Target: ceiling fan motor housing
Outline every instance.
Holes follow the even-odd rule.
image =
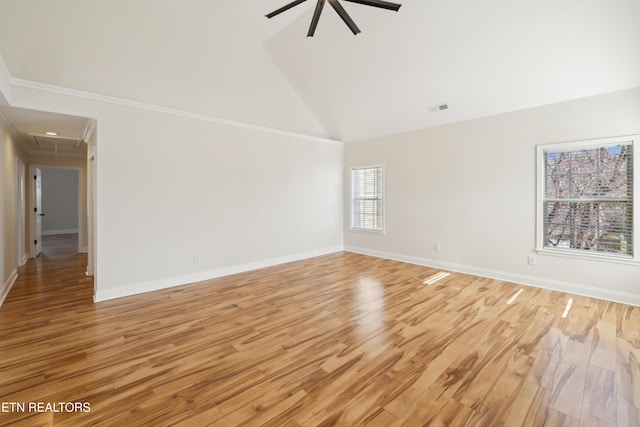
[[[328,2],[352,32],[355,35],[361,32],[349,15],[339,2],[339,0],[317,0],[317,3],[307,36],[312,37],[314,35],[325,3]],[[398,11],[401,6],[400,4],[379,0],[343,0],[351,2],[394,11]],[[296,0],[266,15],[267,18],[272,18],[306,1],[307,0]]]

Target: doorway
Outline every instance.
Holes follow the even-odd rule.
[[[41,251],[36,242],[42,245],[43,240],[42,229],[37,230],[36,213],[46,233],[76,232],[77,237],[70,249],[77,253],[87,253],[87,274],[95,277],[96,265],[95,252],[97,247],[95,202],[96,180],[96,150],[97,144],[96,119],[66,114],[14,107],[2,102],[2,94],[0,94],[0,116],[9,124],[11,141],[15,146],[11,161],[16,169],[16,179],[7,180],[2,186],[15,194],[15,200],[11,200],[12,209],[11,216],[15,213],[16,221],[5,241],[15,241],[10,250],[13,256],[10,265],[4,265],[10,270],[25,267],[29,258],[33,258]],[[37,170],[60,169],[74,170],[77,177],[73,179],[77,186],[77,196],[74,200],[74,207],[77,206],[77,224],[68,225],[60,224],[51,226],[48,221],[52,213],[48,214],[46,208],[35,200],[37,185],[34,179]],[[46,186],[43,193],[46,199],[47,193]],[[42,180],[39,186],[42,192]]]
[[[85,171],[78,167],[61,167],[45,165],[35,165],[30,168],[30,175],[32,179],[31,204],[31,244],[30,257],[35,258],[45,249],[46,241],[55,241],[54,236],[74,236],[76,252],[85,254],[88,250],[86,226],[86,186],[82,182]]]
[[[51,168],[41,168],[42,182],[42,240],[45,251],[47,242],[51,242],[53,237],[65,236],[69,237],[74,236],[77,241],[77,251],[81,252],[83,244],[79,240],[79,219],[80,213],[79,208],[80,204],[79,183],[79,170],[75,169]]]

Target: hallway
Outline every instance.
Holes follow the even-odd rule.
[[[78,234],[73,234],[42,236],[43,241],[42,252],[37,259],[29,259],[27,263],[19,269],[19,276],[11,290],[5,302],[6,307],[13,306],[17,299],[26,297],[33,298],[34,293],[38,293],[40,304],[46,304],[53,309],[57,300],[59,303],[85,300],[92,303],[93,293],[93,279],[86,276],[87,254],[77,253],[78,243]],[[46,298],[47,295],[55,295],[55,300],[51,301]],[[41,313],[45,318],[49,318],[48,313]],[[41,274],[47,273],[46,280]]]
[[[50,376],[74,359],[72,346],[59,345],[64,338],[79,331],[72,328],[74,314],[81,307],[93,309],[93,278],[86,276],[87,254],[77,253],[78,239],[77,234],[43,236],[43,250],[37,259],[29,259],[26,265],[19,269],[19,276],[0,310],[0,372],[3,380],[0,389],[0,402],[31,402],[35,396],[42,397],[38,390],[45,391]],[[0,424],[39,426],[53,425],[53,413],[32,414],[4,414],[0,418]]]

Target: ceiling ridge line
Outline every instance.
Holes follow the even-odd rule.
[[[205,114],[192,112],[136,101],[89,92],[33,81],[16,78],[10,78],[10,84],[13,86],[42,91],[94,101],[149,111],[167,114],[175,116],[220,124],[224,125],[286,136],[291,136],[318,142],[344,145],[343,141],[327,138],[309,135],[291,131],[222,118]]]

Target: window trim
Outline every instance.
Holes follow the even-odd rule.
[[[625,264],[640,265],[640,156],[636,153],[640,148],[640,135],[629,135],[624,136],[548,144],[536,145],[536,165],[537,169],[536,180],[537,189],[536,194],[536,244],[535,251],[540,254],[579,259]],[[557,248],[549,248],[544,246],[544,215],[545,169],[544,152],[551,150],[567,151],[571,150],[595,148],[608,145],[620,144],[621,143],[630,143],[633,147],[633,198],[632,202],[633,216],[632,220],[634,252],[632,258],[614,254],[591,252]]]
[[[386,234],[386,178],[385,163],[373,163],[375,164],[354,165],[349,168],[349,184],[348,188],[349,208],[349,225],[351,231],[360,232],[379,234]],[[374,229],[354,226],[353,221],[353,170],[370,169],[372,168],[381,168],[382,180],[382,194],[381,198],[382,212],[382,229]]]

